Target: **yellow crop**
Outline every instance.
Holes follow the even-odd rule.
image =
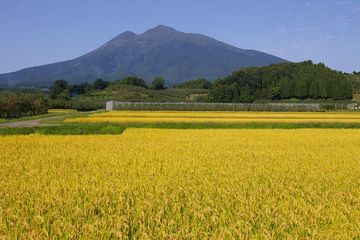
[[[208,122],[231,123],[255,122],[286,123],[309,123],[313,122],[338,123],[360,123],[360,113],[288,113],[278,113],[270,112],[272,113],[260,112],[180,112],[176,111],[172,112],[162,111],[116,111],[114,112],[108,112],[97,114],[93,114],[88,117],[85,117],[65,120],[65,122],[86,123],[111,122],[116,123],[153,123],[164,122],[203,123]]]
[[[45,136],[37,135],[0,137],[0,239],[108,239],[112,238],[127,239],[350,239],[360,239],[360,130],[305,129],[301,130],[186,130],[128,129],[120,136]]]

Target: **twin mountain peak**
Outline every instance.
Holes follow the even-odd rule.
[[[27,68],[13,73],[0,74],[0,86],[13,87],[49,87],[55,79],[64,79],[71,83],[93,82],[97,77],[109,80],[116,80],[128,76],[137,76],[149,81],[156,77],[162,76],[169,86],[193,79],[204,78],[211,80],[225,76],[241,68],[255,66],[264,66],[284,62],[281,58],[258,51],[241,49],[200,34],[184,33],[167,26],[160,25],[141,34],[128,31],[122,33],[93,51],[80,57],[67,61],[40,66]]]

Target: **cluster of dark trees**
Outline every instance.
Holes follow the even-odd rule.
[[[89,111],[104,108],[104,102],[98,101],[97,100],[89,101],[78,99],[73,99],[74,96],[81,95],[93,90],[101,90],[105,89],[111,85],[121,84],[128,85],[132,85],[141,87],[148,88],[155,90],[165,89],[165,80],[162,78],[155,78],[151,83],[150,87],[148,87],[143,79],[134,76],[126,77],[120,80],[109,82],[102,79],[97,79],[92,83],[70,84],[65,80],[55,80],[49,90],[49,100],[48,102],[49,108],[54,108],[75,109],[79,111]]]
[[[39,93],[27,93],[21,92],[23,93],[15,92],[5,91],[0,93],[0,117],[6,118],[13,117],[18,117],[30,115],[34,115],[47,113],[48,109],[47,101],[44,95]]]
[[[332,70],[323,64],[314,64],[311,60],[299,63],[285,63],[272,65],[264,67],[257,67],[242,69],[223,79],[220,79],[214,82],[208,96],[210,102],[252,102],[255,100],[262,100],[267,99],[272,100],[296,98],[299,99],[326,99],[343,100],[352,98],[352,88],[351,83],[343,73]]]
[[[105,108],[105,104],[103,101],[95,100],[77,100],[79,99],[73,100],[72,100],[52,99],[48,100],[48,105],[50,109],[74,109],[78,111],[91,111]]]
[[[110,85],[110,82],[106,81],[102,79],[96,79],[92,84],[86,83],[77,84],[71,85],[65,80],[56,80],[50,88],[49,91],[49,97],[52,99],[59,99],[68,100],[73,96],[83,94],[91,90],[99,90],[104,89]]]
[[[210,89],[212,87],[212,83],[208,80],[204,79],[196,79],[194,80],[190,80],[174,86],[176,88],[194,89]]]
[[[111,82],[101,79],[97,79],[92,83],[84,83],[71,85],[65,80],[56,80],[52,85],[49,90],[49,95],[50,99],[55,99],[70,100],[72,96],[84,94],[92,90],[101,90],[106,88],[111,85],[120,84],[139,86],[145,88],[149,88],[153,90],[158,90],[165,89],[165,80],[160,77],[156,78],[152,81],[150,86],[147,86],[145,81],[141,78],[134,76],[130,76],[119,80]]]
[[[353,74],[356,75],[360,75],[360,71],[358,72],[354,71]]]
[[[147,88],[154,90],[161,90],[166,88],[165,85],[165,81],[163,78],[159,77],[153,79],[150,85],[151,86],[147,86],[145,80],[141,78],[134,76],[128,76],[130,77],[126,77],[120,80],[115,81],[113,84],[119,84],[132,85]]]

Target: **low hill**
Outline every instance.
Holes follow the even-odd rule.
[[[190,101],[195,96],[200,94],[204,94],[208,91],[201,89],[183,89],[173,88],[161,90],[153,90],[142,87],[130,85],[122,84],[114,84],[103,90],[91,91],[85,94],[77,96],[76,99],[83,100],[89,100],[96,101],[100,100],[104,101],[108,100],[127,101],[155,102],[175,102]]]
[[[184,33],[166,26],[158,26],[139,35],[132,32],[124,32],[95,50],[76,59],[42,66],[27,68],[16,72],[5,74],[0,74],[0,87],[29,87],[48,88],[54,80],[64,79],[73,84],[93,81],[97,78],[102,78],[106,80],[117,80],[126,76],[135,75],[144,79],[148,82],[159,76],[165,78],[169,87],[190,79],[205,78],[212,81],[219,77],[223,77],[242,67],[263,66],[286,61],[281,58],[257,51],[241,49],[200,34]]]
[[[215,81],[212,88],[209,93],[209,100],[215,102],[250,102],[261,99],[276,100],[281,100],[295,98],[304,100],[307,99],[324,99],[341,100],[352,99],[352,93],[353,91],[351,82],[346,74],[331,69],[322,64],[314,64],[310,61],[298,63],[286,63],[276,64],[264,67],[258,67],[242,69],[223,79]]]
[[[352,75],[348,75],[348,79],[352,82],[353,89],[353,93],[354,99],[356,102],[360,103],[360,74],[350,74]]]
[[[352,83],[353,88],[354,92],[360,93],[360,74],[350,74],[352,75],[348,75],[348,78]]]

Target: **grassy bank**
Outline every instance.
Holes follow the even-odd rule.
[[[79,135],[102,134],[119,134],[123,132],[125,128],[123,126],[111,124],[65,124],[67,125],[53,126],[40,127],[26,128],[0,128],[0,136],[11,135],[26,135],[30,134],[53,135]]]
[[[105,134],[121,134],[126,128],[147,128],[170,129],[303,129],[307,128],[320,129],[360,129],[360,123],[239,123],[235,124],[227,123],[155,123],[151,124],[137,123],[132,124],[65,124],[57,126],[36,127],[30,128],[0,128],[0,136],[13,135],[26,135],[30,134],[55,135],[87,135],[96,134],[100,135]]]
[[[46,118],[50,117],[61,116],[65,114],[66,113],[58,112],[49,112],[49,113],[37,115],[30,116],[26,116],[14,118],[0,118],[0,124],[3,123],[19,122],[20,121],[34,120]]]

